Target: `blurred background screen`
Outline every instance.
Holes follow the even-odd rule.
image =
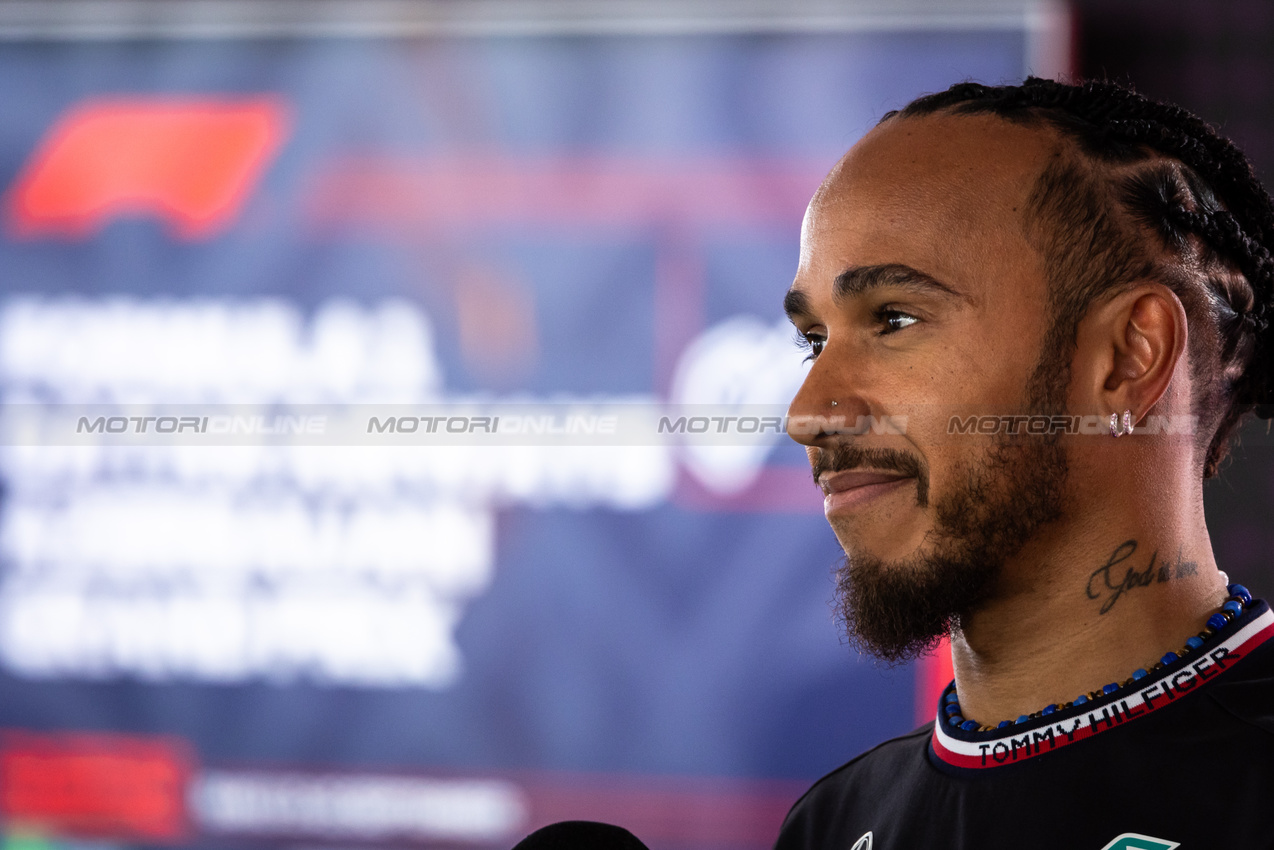
[[[1073,70],[1073,11],[1057,3],[521,3],[56,2],[0,4],[0,401],[24,424],[6,429],[0,459],[0,806],[6,850],[135,846],[503,848],[547,822],[581,817],[624,824],[655,849],[768,847],[786,810],[810,781],[871,745],[928,719],[940,659],[889,670],[841,645],[830,607],[838,552],[800,449],[774,430],[746,446],[706,447],[687,441],[580,444],[538,438],[564,415],[692,404],[784,405],[802,378],[801,358],[779,304],[795,269],[801,214],[826,171],[886,111],[965,78],[994,83]],[[510,443],[416,437],[420,412],[495,401],[548,412]],[[331,438],[327,418],[377,405],[415,420],[410,438]]]

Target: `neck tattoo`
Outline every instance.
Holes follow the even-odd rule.
[[[1024,723],[1078,706],[1113,693],[1136,682],[1194,652],[1204,645],[1205,641],[1242,613],[1252,600],[1251,594],[1243,585],[1231,584],[1226,587],[1230,595],[1218,610],[1209,617],[1203,631],[1187,639],[1184,647],[1178,651],[1170,651],[1148,669],[1139,667],[1126,681],[1110,683],[1095,691],[1080,695],[1070,702],[1048,705],[1039,711],[1026,715],[1022,715],[1015,720],[1003,720],[996,726],[984,725],[963,716],[954,684],[946,697],[943,710],[949,725],[965,731],[988,731]]]
[[[1124,594],[1137,588],[1195,576],[1199,565],[1194,561],[1182,558],[1182,549],[1178,549],[1175,560],[1160,557],[1159,551],[1155,550],[1140,570],[1141,563],[1133,563],[1133,558],[1138,548],[1138,542],[1133,538],[1120,544],[1112,553],[1105,564],[1090,574],[1085,593],[1090,600],[1103,600],[1098,614],[1105,615]]]

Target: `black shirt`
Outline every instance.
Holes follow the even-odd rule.
[[[1274,639],[1274,612],[1259,599],[1194,651],[1135,683],[1088,703],[1001,730],[968,732],[938,721],[876,747],[820,780],[795,804],[782,829],[775,850],[810,848],[845,850],[892,850],[1016,848],[1072,850],[1192,850],[1274,848]]]

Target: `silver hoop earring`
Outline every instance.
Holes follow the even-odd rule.
[[[1131,411],[1126,409],[1123,414],[1121,424],[1119,415],[1115,413],[1110,414],[1110,433],[1112,437],[1118,437],[1132,433],[1134,428]],[[1119,427],[1122,423],[1122,429]]]

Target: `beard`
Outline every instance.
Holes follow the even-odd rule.
[[[932,499],[934,522],[920,549],[904,558],[887,561],[846,544],[844,562],[836,574],[838,615],[851,645],[893,664],[905,662],[931,651],[994,592],[1007,561],[1043,526],[1062,516],[1062,497],[1068,469],[1060,435],[999,434],[982,454],[957,468],[953,489]],[[911,453],[889,449],[865,449],[842,443],[820,452],[815,464],[814,475],[862,465],[916,477],[918,507],[930,506],[928,468]],[[1027,414],[1062,414],[1069,377],[1068,361],[1054,354],[1042,356],[1027,387]]]

